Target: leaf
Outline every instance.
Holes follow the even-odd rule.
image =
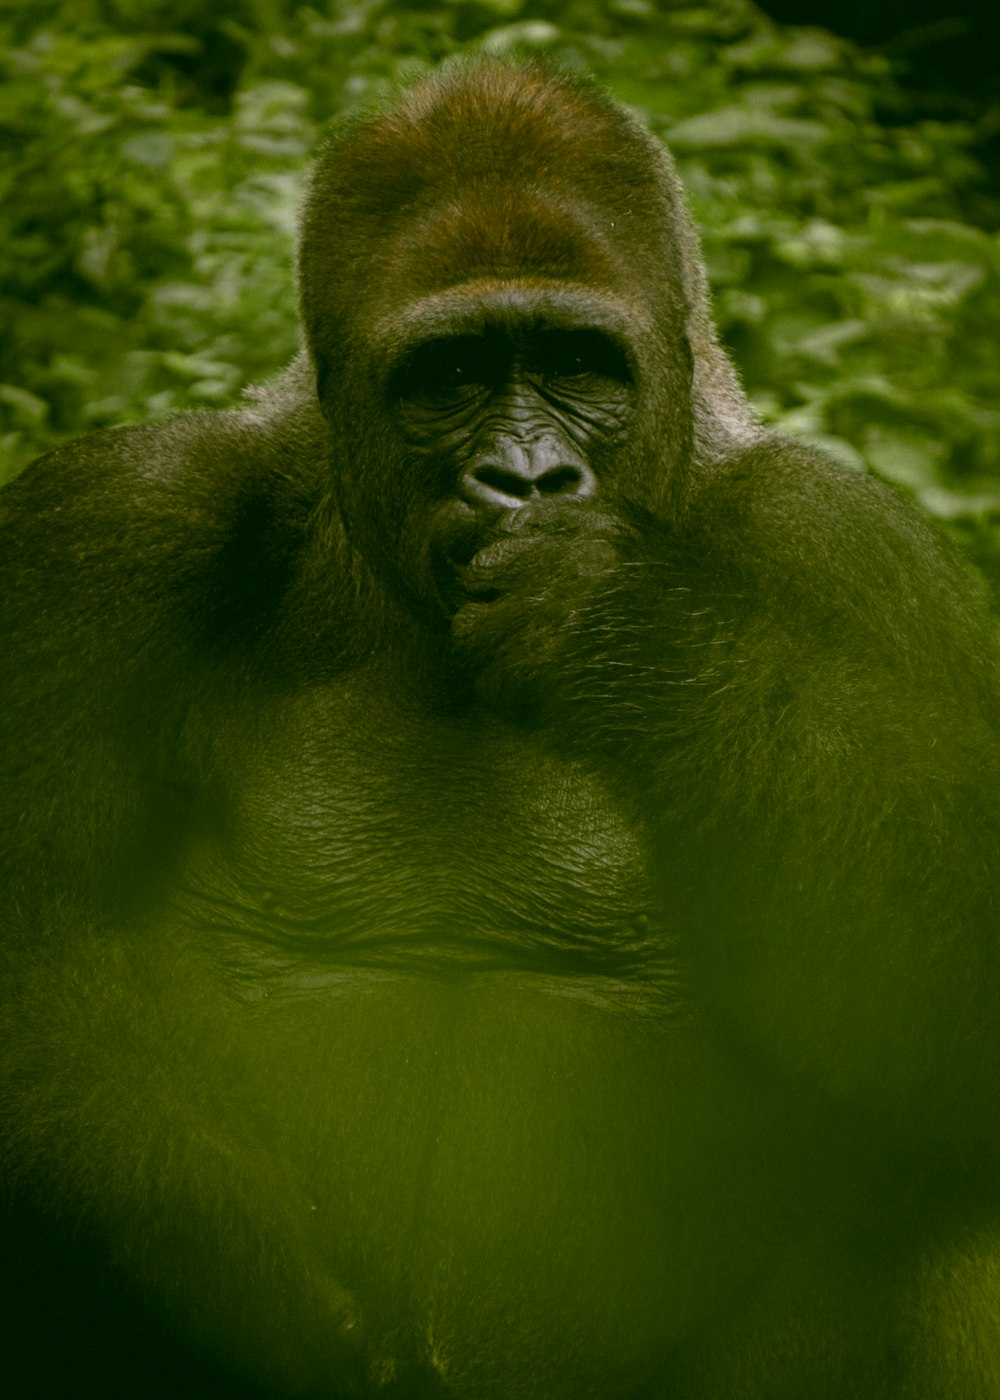
[[[730,105],[680,122],[668,129],[668,140],[672,148],[691,151],[727,147],[810,146],[819,144],[828,138],[828,130],[821,123],[778,116],[768,110],[752,106]]]

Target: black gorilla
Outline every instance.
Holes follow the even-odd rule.
[[[977,588],[922,519],[880,484],[757,428],[711,325],[702,263],[668,156],[621,109],[585,84],[514,65],[457,66],[339,134],[320,155],[302,223],[302,304],[309,354],[240,410],[100,434],[49,455],[3,495],[3,853],[7,898],[0,1041],[8,1274],[1,1389],[14,1400],[128,1395],[503,1400],[979,1400],[1000,1395],[998,888],[1000,761],[996,641]]]

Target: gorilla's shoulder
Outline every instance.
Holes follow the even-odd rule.
[[[56,588],[84,632],[96,623],[95,598],[114,595],[152,627],[166,627],[168,617],[188,616],[188,635],[197,626],[221,633],[261,626],[293,582],[310,524],[330,474],[322,420],[301,367],[295,365],[270,386],[249,393],[244,404],[229,410],[191,412],[162,424],[126,426],[99,431],[51,450],[0,493],[0,591],[0,634],[30,625],[32,599]],[[134,628],[122,623],[123,646],[132,646]]]
[[[0,494],[0,512],[8,517],[70,515],[75,511],[108,512],[122,519],[179,514],[190,525],[196,518],[228,520],[240,500],[266,492],[277,502],[321,491],[328,463],[327,436],[305,365],[297,361],[271,384],[247,392],[244,402],[232,409],[189,411],[163,423],[119,426],[97,431],[54,448],[32,464]]]

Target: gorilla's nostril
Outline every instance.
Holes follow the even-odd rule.
[[[487,493],[526,499],[532,494],[534,483],[528,478],[498,466],[486,465],[474,470],[472,474],[473,480],[486,489]]]
[[[534,484],[539,493],[545,495],[574,495],[581,494],[584,483],[584,476],[581,470],[574,466],[562,466],[550,470],[538,477]]]

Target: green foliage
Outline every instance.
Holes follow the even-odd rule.
[[[8,414],[1,446],[14,461],[67,433],[127,418],[154,416],[175,408],[230,399],[247,375],[265,375],[295,350],[290,250],[301,169],[314,136],[302,89],[279,81],[261,82],[238,94],[226,120],[208,120],[200,109],[176,101],[166,80],[154,88],[133,80],[152,52],[186,52],[169,37],[113,35],[101,31],[73,33],[43,28],[1,54],[0,121],[8,156],[0,185],[0,311],[5,325],[0,360],[0,404]]]
[[[592,69],[666,137],[676,154],[702,229],[723,331],[765,420],[826,443],[849,461],[866,460],[957,525],[981,560],[1000,558],[1000,416],[998,412],[1000,280],[997,210],[973,154],[976,133],[967,124],[915,121],[884,63],[821,31],[774,26],[747,0],[660,4],[645,0],[445,0],[389,4],[386,0],[214,0],[20,0],[0,13],[0,318],[0,473],[12,473],[53,441],[98,425],[232,401],[244,382],[274,372],[297,348],[291,258],[296,204],[307,156],[321,126],[337,113],[461,50],[549,53],[563,64]]]

